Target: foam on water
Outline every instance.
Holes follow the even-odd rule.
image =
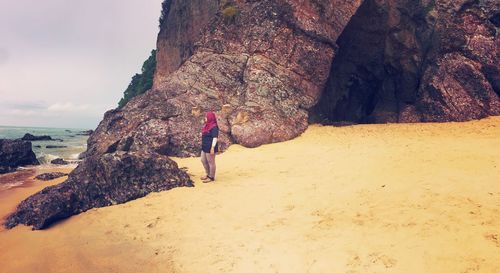
[[[27,127],[16,127],[0,126],[0,138],[13,139],[21,138],[24,134],[28,133],[39,136],[40,135],[48,135],[55,139],[60,139],[63,141],[32,141],[32,148],[37,158],[41,164],[49,164],[51,160],[58,158],[62,158],[66,160],[74,160],[78,159],[78,155],[86,150],[87,147],[86,142],[89,136],[82,135],[78,135],[83,131],[88,129],[60,128],[49,128]],[[61,145],[67,147],[57,148],[47,148],[47,145]]]

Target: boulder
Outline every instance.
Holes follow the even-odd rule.
[[[85,211],[89,209],[123,203],[146,195],[151,192],[156,192],[182,186],[193,186],[192,182],[189,177],[184,171],[180,170],[175,162],[167,157],[159,154],[150,154],[131,152],[117,152],[93,157],[86,158],[75,170],[70,173],[68,179],[63,183],[49,187],[21,202],[14,213],[7,217],[5,227],[11,228],[19,224],[33,226],[33,229],[42,229],[59,220]]]
[[[38,136],[33,135],[29,133],[26,133],[21,139],[21,140],[30,141],[38,141],[55,140],[50,136],[46,135]]]
[[[0,139],[0,173],[4,173],[14,171],[18,166],[33,165],[38,165],[39,163],[32,149],[31,142],[28,141],[18,140]]]
[[[61,165],[68,165],[69,163],[70,162],[63,160],[65,159],[59,158],[57,158],[53,160],[52,159],[50,163],[52,164]]]
[[[35,177],[36,179],[46,181],[51,180],[68,175],[66,173],[58,172],[51,172],[49,173],[45,173],[38,175]]]

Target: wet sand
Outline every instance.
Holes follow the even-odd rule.
[[[0,230],[0,272],[329,272],[486,272],[500,272],[500,117],[465,123],[364,125],[341,127],[311,126],[302,136],[292,141],[248,149],[234,145],[225,153],[217,157],[217,182],[206,184],[198,182],[203,170],[198,158],[176,159],[181,167],[187,167],[196,184],[195,188],[180,188],[158,193],[121,205],[91,210],[59,223],[47,230],[35,231],[23,226],[8,230]],[[38,188],[18,188],[18,195],[1,201],[0,215],[11,209],[3,203],[16,203]]]
[[[24,169],[11,173],[0,175],[0,186],[9,184],[16,185],[13,187],[9,187],[9,189],[4,189],[0,190],[0,222],[3,222],[6,216],[15,209],[19,202],[48,186],[54,185],[62,182],[68,177],[66,176],[52,180],[46,181],[36,180],[34,177],[40,174],[50,172],[59,172],[68,173],[76,167],[76,165],[57,166],[53,165],[41,165]],[[3,227],[0,227],[1,231]]]

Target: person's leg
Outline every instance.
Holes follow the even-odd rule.
[[[207,156],[208,154],[202,151],[201,152],[201,161],[203,165],[205,170],[206,176],[209,176],[210,174],[210,168]]]
[[[206,154],[207,156],[209,167],[209,174],[210,178],[215,179],[216,166],[215,159],[215,154]]]

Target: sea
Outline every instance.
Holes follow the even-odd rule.
[[[0,192],[22,185],[28,177],[42,169],[47,168],[51,165],[50,161],[57,158],[62,158],[74,164],[78,163],[78,156],[87,149],[87,135],[81,134],[88,129],[84,128],[53,128],[0,126],[0,139],[16,139],[21,138],[27,133],[37,136],[48,135],[53,139],[60,139],[55,141],[32,141],[32,149],[41,165],[34,167],[19,167],[17,172],[0,175]],[[47,148],[48,145],[66,146],[62,148]]]

